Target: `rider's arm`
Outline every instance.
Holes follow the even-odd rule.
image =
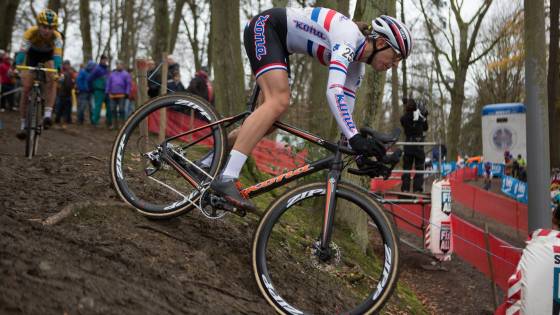
[[[55,31],[54,34],[55,37],[54,42],[54,49],[53,54],[54,68],[60,70],[62,66],[62,55],[63,41],[62,36],[59,32]]]
[[[348,46],[341,44],[335,44],[331,50],[332,54],[329,66],[329,74],[326,93],[329,106],[342,133],[349,139],[358,133],[357,129],[351,114],[353,108],[349,104],[345,92],[354,95],[354,91],[350,91],[345,85],[348,74],[348,69],[353,58],[353,50]],[[344,53],[350,49],[352,53]],[[351,105],[353,106],[354,101],[351,101]]]
[[[31,39],[32,35],[35,30],[36,27],[31,27],[24,33],[20,47],[16,54],[15,59],[15,64],[17,65],[21,65],[24,63],[27,51],[28,51],[31,46]]]

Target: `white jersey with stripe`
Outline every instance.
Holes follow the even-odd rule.
[[[365,70],[365,64],[357,62],[363,55],[365,48],[366,38],[361,32],[355,23],[345,16],[331,9],[318,8],[287,8],[287,48],[289,53],[305,53],[317,59],[321,64],[329,66],[329,75],[326,94],[329,106],[343,134],[349,139],[358,132],[352,117],[352,113],[354,106],[356,91],[360,84]]]

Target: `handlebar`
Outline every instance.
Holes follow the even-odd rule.
[[[21,70],[41,71],[45,72],[58,73],[58,70],[53,68],[34,67],[26,66],[22,65],[18,65],[17,64],[16,69]]]

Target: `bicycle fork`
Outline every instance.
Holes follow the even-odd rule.
[[[342,166],[341,153],[337,151],[331,168],[327,176],[325,206],[323,216],[323,225],[317,251],[318,256],[321,260],[325,261],[331,258],[331,254],[330,244],[333,228],[337,198],[336,197],[336,189],[341,176]]]

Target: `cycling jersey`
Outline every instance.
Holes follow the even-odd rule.
[[[50,60],[54,61],[55,68],[60,69],[62,64],[62,53],[63,41],[62,36],[58,31],[54,30],[52,34],[51,38],[45,38],[40,35],[40,31],[38,26],[32,26],[24,33],[22,43],[16,57],[16,64],[23,64],[24,60],[27,54],[27,65],[31,66],[35,66],[39,63],[42,63]]]
[[[357,62],[364,54],[366,39],[355,23],[342,14],[330,9],[318,8],[289,8],[283,9],[277,8],[265,11],[252,19],[245,29],[244,37],[246,50],[250,60],[253,72],[257,78],[268,71],[275,69],[288,69],[288,55],[294,53],[302,53],[310,55],[324,65],[329,67],[329,74],[327,88],[327,99],[331,110],[343,134],[349,139],[358,133],[357,128],[352,117],[355,100],[356,90],[360,85],[365,69],[365,64]]]

